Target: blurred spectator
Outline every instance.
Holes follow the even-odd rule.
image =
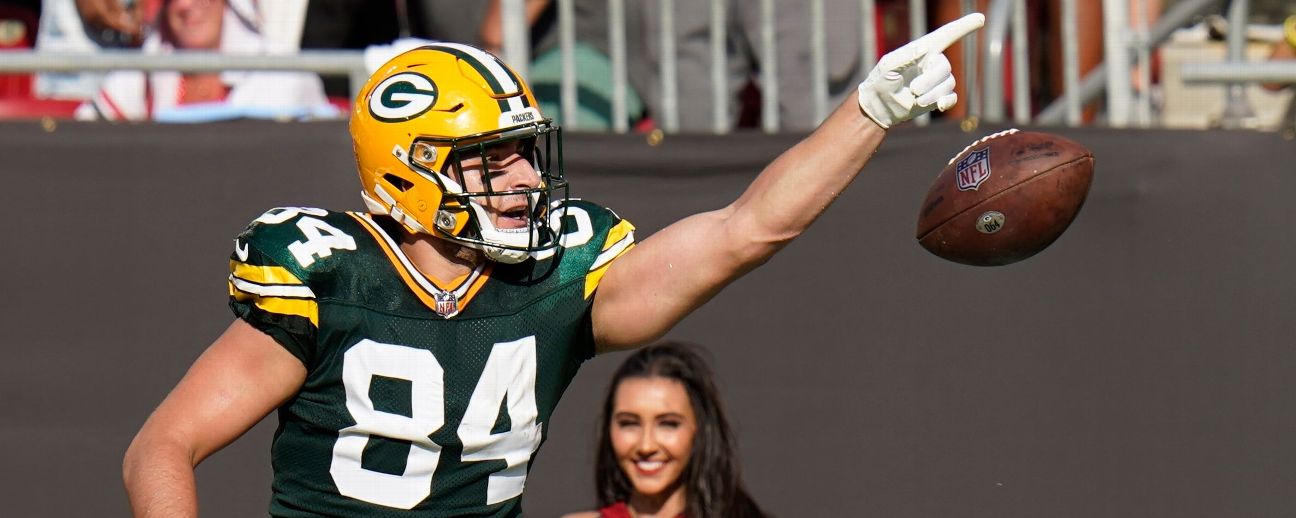
[[[308,3],[300,43],[301,49],[325,49],[330,50],[345,49],[360,50],[373,45],[389,43],[401,36],[395,1],[351,0],[313,0]],[[349,78],[341,76],[327,76],[322,79],[327,96],[337,98],[347,98],[351,97]]]
[[[709,131],[713,128],[710,44],[710,2],[674,2],[674,16],[678,87],[678,115],[682,131]],[[579,129],[605,129],[611,127],[611,63],[608,42],[608,12],[605,0],[574,0],[576,40],[575,52]],[[811,30],[807,6],[792,2],[775,2],[780,90],[780,115],[782,127],[804,131],[817,125],[811,94],[810,56]],[[761,80],[760,11],[749,3],[729,0],[726,9],[726,88],[730,128],[759,119],[758,87]],[[660,4],[655,2],[626,2],[626,38],[628,65],[627,111],[633,125],[644,114],[662,118],[660,63]],[[825,26],[829,95],[827,107],[851,94],[861,78],[859,41],[860,9],[857,2],[831,0],[825,3]],[[532,28],[531,43],[534,59],[531,65],[532,86],[547,116],[560,118],[558,103],[561,69],[555,1],[549,0],[525,0],[526,17]],[[494,48],[501,46],[500,0],[489,0],[481,24],[480,44]],[[879,13],[888,5],[899,2],[879,1]]]
[[[526,0],[526,21],[531,27],[531,47],[533,59],[530,65],[530,84],[544,114],[571,128],[583,130],[610,130],[613,126],[613,82],[608,35],[608,13],[606,0],[574,0],[573,5],[575,41],[573,51],[577,96],[575,121],[563,121],[561,106],[562,59],[557,20],[556,3],[551,0]],[[502,46],[500,0],[492,0],[481,25],[481,35],[486,45]],[[641,121],[645,113],[644,104],[637,90],[628,83],[625,90],[627,125],[632,126]],[[632,49],[626,53],[631,66],[635,66],[639,55]],[[637,40],[633,26],[628,28],[627,40]]]
[[[67,53],[93,53],[105,47],[137,46],[141,38],[145,3],[137,0],[43,0],[36,45],[37,51]],[[40,98],[76,100],[89,100],[98,88],[104,74],[95,72],[77,73],[55,72],[37,73],[34,88],[36,96]],[[128,10],[127,1],[132,6]]]
[[[364,1],[360,0],[313,0],[308,8],[301,48],[372,49],[371,56],[406,47],[407,38],[458,42],[498,50],[502,44],[500,0],[469,2],[454,0]],[[679,121],[683,131],[708,131],[713,127],[709,40],[710,20],[709,2],[675,2]],[[607,41],[607,8],[605,0],[574,0],[579,129],[611,128],[611,66]],[[810,88],[810,23],[806,6],[791,2],[776,2],[781,121],[784,128],[807,130],[817,125]],[[632,124],[646,112],[661,117],[659,3],[629,1],[626,5],[628,71],[627,110]],[[729,126],[734,128],[741,118],[754,121],[750,111],[760,105],[752,100],[749,87],[760,82],[759,10],[736,0],[727,0],[727,78]],[[830,108],[852,92],[860,80],[859,3],[835,0],[825,3],[826,45],[830,95],[826,106]],[[561,69],[555,3],[551,0],[525,0],[526,18],[531,27],[531,81],[545,114],[560,119],[559,96]],[[346,78],[325,78],[326,89],[330,96],[350,96]],[[880,1],[879,12],[887,5],[902,2]]]
[[[1296,13],[1286,18],[1283,24],[1283,39],[1275,43],[1274,48],[1270,56],[1270,60],[1296,60]],[[1279,124],[1279,131],[1289,140],[1296,139],[1296,96],[1289,100],[1284,115]],[[1267,83],[1262,85],[1266,89],[1272,91],[1278,91],[1284,88],[1296,88],[1296,84]]]
[[[33,48],[36,32],[40,7],[39,2],[28,1],[24,2],[0,2],[0,50],[27,50]],[[31,89],[30,74],[0,74],[0,100],[18,97],[23,98],[28,97]]]
[[[307,49],[364,49],[367,70],[372,71],[388,59],[406,50],[433,41],[448,41],[477,46],[498,53],[503,45],[501,0],[466,2],[458,0],[365,1],[361,0],[313,0],[309,4],[300,46]],[[607,55],[607,0],[575,0],[577,42],[575,50],[578,94],[577,127],[586,130],[611,128],[611,65]],[[561,66],[556,19],[556,3],[551,0],[524,0],[527,23],[531,26],[530,44],[534,59],[529,68],[531,85],[545,115],[563,123],[559,106]],[[343,77],[324,77],[325,89],[329,96],[337,98],[351,96],[349,80]],[[632,88],[627,87],[627,109],[631,123],[639,119],[644,110],[642,101]]]
[[[32,119],[50,116],[69,118],[81,100],[40,99],[35,96],[37,75],[29,72],[0,74],[0,119]],[[38,0],[0,0],[0,50],[29,51],[36,48],[40,26],[42,22],[42,2]],[[75,11],[69,0],[69,10]]]
[[[33,47],[39,15],[40,7],[39,2],[29,1],[18,2],[14,1],[0,1],[0,49],[24,49]]]
[[[76,7],[87,36],[103,47],[136,47],[142,42],[144,26],[156,9],[157,2],[152,0],[75,0]],[[151,6],[153,12],[148,12]]]
[[[362,50],[374,46],[383,46],[405,38],[452,41],[481,47],[480,29],[489,1],[442,0],[311,0],[306,8],[300,42],[301,49],[343,49]],[[325,90],[330,97],[350,98],[348,77],[324,77]]]
[[[480,25],[478,38],[483,49],[497,55],[503,55],[502,0],[486,0],[487,7]],[[552,0],[524,0],[523,2],[527,26],[532,28],[532,39],[547,32],[546,27],[538,27],[541,17],[545,15],[552,17],[554,12]],[[594,21],[606,24],[606,16],[602,20]],[[588,3],[578,1],[575,3]]]
[[[681,131],[709,131],[713,128],[710,37],[711,12],[709,2],[676,1],[674,16],[678,86],[678,118]],[[779,89],[779,112],[781,128],[793,130],[811,130],[820,122],[814,113],[811,68],[811,26],[808,6],[800,2],[774,2],[777,45],[776,61]],[[729,0],[726,6],[727,100],[728,128],[735,127],[742,113],[743,93],[751,81],[759,88],[762,77],[760,67],[763,50],[760,37],[761,12],[752,2]],[[835,0],[824,2],[824,15],[829,96],[825,111],[853,93],[867,71],[861,69],[860,2]],[[642,93],[653,117],[659,119],[662,113],[660,76],[661,47],[659,40],[661,17],[660,4],[655,2],[628,2],[627,11],[629,56],[637,56],[630,63],[630,81]]]
[[[269,71],[229,71],[214,73],[201,73],[119,71],[108,74],[95,97],[78,110],[78,118],[99,118],[109,120],[154,120],[166,122],[196,122],[236,118],[285,118],[336,117],[340,112],[328,102],[318,76],[312,73]],[[166,53],[176,49],[217,51],[233,54],[258,54],[284,50],[262,35],[263,20],[255,0],[163,0],[155,24],[156,29],[147,35],[142,47],[143,52]]]
[[[37,50],[45,52],[70,53],[93,53],[103,48],[137,48],[143,43],[145,28],[152,22],[161,6],[162,0],[41,0],[42,11],[36,45]],[[262,16],[262,35],[269,51],[296,52],[301,35],[301,27],[307,0],[277,0],[256,2]],[[97,92],[105,74],[98,72],[66,73],[62,72],[44,72],[36,74],[34,89],[37,98],[45,99],[90,100]]]
[[[1283,24],[1283,39],[1275,43],[1273,50],[1270,56],[1270,60],[1292,60],[1296,59],[1296,13],[1286,18]],[[1278,83],[1267,83],[1262,85],[1266,89],[1272,91],[1278,91],[1284,88],[1293,85]],[[1295,99],[1292,103],[1296,103]]]

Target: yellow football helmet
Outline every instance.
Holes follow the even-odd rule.
[[[508,66],[488,52],[463,44],[437,43],[404,52],[381,66],[368,80],[355,100],[350,126],[364,201],[370,212],[389,215],[409,231],[437,236],[483,251],[490,259],[508,263],[522,262],[533,252],[557,246],[557,237],[548,222],[551,205],[566,199],[567,185],[562,172],[560,128],[541,115],[531,89]],[[538,188],[494,192],[489,181],[483,181],[484,191],[467,192],[460,161],[474,155],[486,163],[488,147],[511,141],[521,141],[517,148],[540,175]],[[495,229],[485,206],[486,197],[526,195],[528,224],[526,231]]]

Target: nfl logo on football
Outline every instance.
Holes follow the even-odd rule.
[[[956,174],[957,188],[962,191],[978,189],[979,185],[991,176],[989,160],[989,147],[979,150],[975,150],[957,164]]]

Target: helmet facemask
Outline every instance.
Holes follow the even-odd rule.
[[[435,218],[434,235],[484,252],[490,260],[511,264],[523,262],[534,252],[555,248],[559,239],[549,223],[550,210],[554,203],[567,199],[567,183],[563,175],[561,151],[561,130],[547,119],[527,125],[458,138],[417,137],[409,150],[409,163],[414,170],[438,183],[444,192]],[[492,184],[493,174],[509,164],[500,162],[500,149],[511,151],[506,159],[527,160],[538,176],[538,185],[530,188],[512,189]],[[515,228],[497,228],[495,218],[521,219],[525,225]],[[464,162],[474,163],[470,168],[463,167]],[[444,154],[444,161],[438,161],[438,154]]]

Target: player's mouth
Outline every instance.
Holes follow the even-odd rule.
[[[517,232],[524,231],[529,227],[530,218],[526,207],[519,207],[510,210],[499,212],[496,221],[496,228],[503,231],[513,231]]]

